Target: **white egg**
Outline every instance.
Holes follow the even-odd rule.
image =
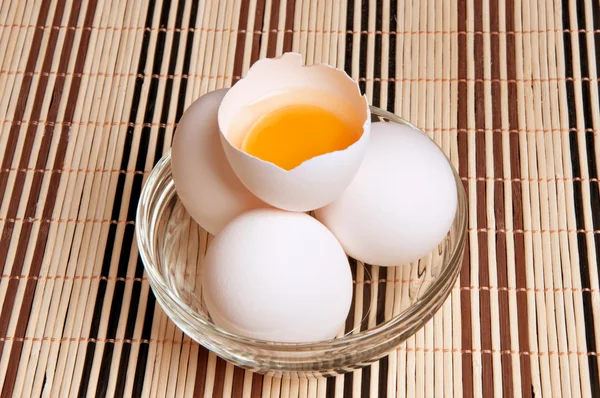
[[[215,238],[208,248],[203,271],[203,295],[208,310],[216,325],[230,332],[252,338],[276,342],[314,342],[334,338],[341,329],[349,312],[353,291],[352,277],[347,258],[341,246],[331,232],[315,219],[304,213],[287,212],[275,209],[258,209],[243,214],[231,221]]]
[[[349,255],[365,263],[388,266],[396,266],[412,262],[426,255],[438,246],[451,227],[457,210],[457,187],[453,170],[443,152],[427,135],[413,128],[392,123],[374,123],[366,156],[358,173],[348,189],[334,202],[316,212],[316,217],[333,232]]]
[[[197,100],[185,111],[178,125],[172,147],[172,174],[177,193],[185,208],[195,221],[208,232],[214,235],[234,217],[248,210],[260,207],[269,207],[257,198],[241,183],[232,170],[222,148],[217,120],[218,108],[228,89],[223,89],[208,93]]]
[[[225,97],[219,109],[219,125],[222,135],[222,143],[231,166],[244,185],[259,198],[273,206],[292,211],[309,211],[323,206],[331,202],[349,185],[359,168],[367,147],[370,128],[370,114],[366,97],[361,96],[358,85],[345,72],[326,65],[303,66],[301,54],[287,53],[278,58],[260,60],[251,67],[246,76],[233,86]],[[362,133],[356,141],[345,149],[319,155],[305,161],[291,170],[285,170],[276,165],[245,153],[240,148],[252,125],[269,112],[287,106],[300,104],[316,106],[334,114],[354,129]]]

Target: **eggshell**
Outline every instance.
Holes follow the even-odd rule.
[[[222,148],[217,121],[217,110],[228,89],[223,89],[208,93],[197,100],[185,111],[178,125],[172,147],[172,174],[177,193],[187,211],[202,228],[214,235],[234,217],[250,209],[269,206],[249,192],[236,176],[228,162]]]
[[[372,134],[366,156],[358,173],[346,191],[337,199],[327,206],[316,211],[316,217],[333,232],[349,255],[363,262],[377,265],[394,266],[412,262],[428,254],[442,241],[452,225],[457,209],[457,189],[454,173],[446,157],[437,145],[425,134],[409,127],[392,123],[373,123]]]
[[[246,77],[239,81],[226,95],[219,109],[219,126],[226,155],[235,173],[246,187],[265,202],[282,209],[294,211],[309,211],[330,203],[348,186],[357,172],[366,150],[370,128],[370,115],[366,98],[360,94],[358,86],[345,72],[326,65],[303,66],[301,54],[287,53],[279,58],[260,60],[251,67]],[[239,149],[251,126],[269,111],[293,104],[312,104],[329,111],[363,131],[359,139],[346,149],[318,156],[308,160],[291,170],[285,170],[274,164],[251,156]]]
[[[351,305],[353,285],[348,260],[341,246],[331,232],[315,219],[304,213],[287,212],[276,209],[258,209],[240,215],[225,227],[215,238],[208,249],[203,270],[203,295],[208,311],[216,325],[227,331],[255,339],[277,342],[313,342],[334,338],[343,326]]]

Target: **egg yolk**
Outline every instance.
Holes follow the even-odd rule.
[[[243,142],[241,149],[245,152],[260,159],[270,162],[286,170],[291,170],[307,160],[320,155],[340,150],[344,150],[359,139],[361,131],[357,128],[352,129],[344,121],[334,114],[314,105],[299,104],[280,108],[266,114],[253,126]]]

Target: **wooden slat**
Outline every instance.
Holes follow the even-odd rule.
[[[600,128],[597,40],[600,35],[600,10],[597,2],[540,0],[340,0],[110,1],[48,0],[39,5],[24,0],[0,2],[0,86],[4,95],[0,99],[0,386],[3,396],[233,396],[296,397],[389,396],[519,396],[556,395],[586,397],[599,395],[600,291],[597,245],[600,234],[600,146],[596,133]],[[326,62],[346,70],[360,85],[372,104],[388,109],[420,126],[440,145],[462,177],[469,199],[469,240],[460,278],[447,301],[427,325],[379,362],[329,380],[303,377],[275,378],[237,369],[191,341],[166,316],[151,293],[139,258],[133,232],[136,202],[147,174],[170,146],[182,111],[203,93],[236,83],[256,60],[294,50],[303,54],[308,64]],[[356,333],[397,315],[411,304],[410,290],[416,276],[416,267],[384,268],[355,265],[356,296],[346,332]],[[193,223],[186,224],[190,239],[177,245],[185,261],[200,262],[208,243],[206,234]]]

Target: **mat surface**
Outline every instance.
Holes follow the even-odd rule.
[[[0,235],[0,388],[2,397],[55,396],[372,396],[599,396],[600,298],[599,274],[600,226],[600,137],[599,72],[600,12],[597,0],[347,0],[232,0],[214,1],[128,0],[75,0],[7,1],[0,1]],[[134,215],[144,178],[171,144],[177,120],[192,101],[208,91],[233,84],[255,60],[292,50],[304,54],[307,63],[326,62],[344,69],[358,81],[372,103],[404,117],[428,132],[450,157],[464,181],[469,197],[469,242],[460,279],[450,298],[424,329],[379,362],[354,373],[325,380],[282,380],[253,374],[229,365],[183,335],[156,304],[138,257],[134,234]]]

